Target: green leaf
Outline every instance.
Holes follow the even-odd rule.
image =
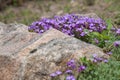
[[[103,39],[108,40],[110,39],[110,37],[106,35],[101,35]]]
[[[112,21],[109,19],[106,20],[107,26],[107,30],[111,30],[112,26],[113,28]]]
[[[96,32],[92,32],[92,34],[98,37],[101,37],[100,33]]]

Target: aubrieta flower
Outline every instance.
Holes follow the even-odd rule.
[[[111,55],[112,55],[112,52],[111,51],[106,54]]]
[[[86,66],[82,65],[78,68],[78,70],[79,72],[84,71],[86,68]]]
[[[107,63],[108,61],[109,60],[105,59],[104,62]]]
[[[95,59],[100,62],[104,60],[103,58],[99,57]]]
[[[115,47],[119,47],[120,45],[120,41],[115,41],[114,44]]]
[[[66,78],[66,80],[76,80],[74,76],[72,75],[68,75]]]
[[[57,71],[55,72],[50,74],[51,77],[55,77],[62,74],[62,72],[61,71]]]
[[[106,61],[107,63],[107,59],[105,59],[101,57],[99,57],[95,54],[93,54],[93,61],[94,63],[103,62],[101,61],[105,62]],[[112,53],[107,54],[110,55]]]
[[[74,60],[72,58],[71,60],[67,62],[67,66],[73,69],[77,68],[76,67],[76,64]]]
[[[63,73],[61,71],[57,71],[55,72],[57,75],[61,75]]]
[[[41,34],[50,29],[50,28],[54,28],[68,35],[78,37],[76,38],[83,37],[87,34],[84,30],[86,29],[90,31],[88,32],[93,32],[93,31],[101,33],[102,31],[106,29],[106,26],[105,21],[104,21],[101,19],[100,18],[96,19],[95,18],[79,16],[74,14],[68,14],[64,16],[56,16],[53,18],[44,18],[38,21],[33,22],[28,28],[29,31],[31,31]],[[118,31],[117,32],[118,34]]]
[[[116,32],[116,34],[120,35],[120,29],[117,29]]]
[[[95,58],[97,57],[97,54],[94,54],[92,55],[94,59]]]
[[[65,73],[70,74],[72,74],[72,70],[66,70]]]
[[[52,77],[54,77],[59,76],[55,73],[51,73],[50,76]]]
[[[92,60],[94,61],[92,62],[97,63],[97,60],[95,59]]]

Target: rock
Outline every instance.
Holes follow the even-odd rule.
[[[56,71],[57,70],[64,70],[64,67],[69,59],[73,58],[77,60],[81,57],[82,57],[86,56],[89,60],[93,54],[97,54],[99,56],[103,56],[105,55],[102,50],[102,49],[91,44],[88,44],[84,42],[73,37],[71,37],[55,29],[51,29],[47,31],[41,35],[35,33],[31,33],[27,31],[27,26],[26,26],[22,24],[8,24],[8,25],[0,23],[0,74],[0,80],[51,80],[51,76],[50,78],[49,74]]]
[[[7,53],[14,55],[14,54],[17,55],[15,54],[21,50],[21,49],[27,45],[31,44],[31,42],[34,42],[35,38],[37,38],[38,35],[34,34],[36,33],[31,33],[27,31],[27,26],[26,26],[22,24],[8,24],[10,25],[6,25],[2,26],[0,25],[1,30],[0,31],[1,35],[0,33],[0,47],[1,45],[0,50],[0,54],[4,54],[5,55]]]
[[[9,56],[0,55],[0,80],[19,80],[20,78],[19,77],[21,74],[21,72],[19,72],[21,68],[21,62],[17,61],[17,60]]]
[[[0,22],[0,39],[4,33],[4,27],[2,26],[7,26],[5,24]]]
[[[28,45],[29,45],[34,42],[35,39],[36,41],[37,36],[40,36],[35,34],[36,33],[32,33],[28,32],[27,28],[28,27],[22,24],[16,24],[16,23],[5,25],[7,24],[0,23],[0,73],[3,73],[1,74],[0,75],[0,80],[17,80],[21,79],[19,78],[21,75],[22,66],[24,62],[21,62],[23,61],[16,58],[18,57],[16,57],[21,50],[22,49]]]
[[[29,46],[30,48],[30,46],[34,49],[32,50],[36,50],[36,51],[28,55],[26,59],[26,64],[25,71],[24,80],[34,80],[32,79],[39,80],[50,80],[49,74],[56,71],[56,70],[60,70],[64,69],[61,67],[65,66],[67,61],[71,58],[73,58],[79,60],[80,56],[81,57],[87,56],[85,57],[90,58],[93,54],[97,54],[98,56],[102,56],[104,55],[103,51],[99,48],[91,44],[88,44],[75,38],[68,36],[57,30],[53,29],[51,29],[43,34],[38,40],[38,41]],[[34,48],[31,46],[35,46]],[[30,77],[31,76],[33,77]]]
[[[78,16],[85,16],[97,19],[99,18],[95,13],[91,13],[89,14],[75,14]]]

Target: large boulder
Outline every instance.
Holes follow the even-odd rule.
[[[41,35],[35,33],[31,33],[27,31],[27,26],[26,26],[22,24],[11,24],[5,25],[7,24],[0,23],[0,80],[49,80],[51,79],[49,75],[51,73],[57,71],[55,70],[60,70],[65,66],[67,61],[72,58],[76,59],[77,60],[81,57],[82,57],[86,56],[89,60],[93,54],[97,54],[99,56],[103,56],[105,55],[102,50],[102,49],[98,47],[91,44],[86,43],[73,37],[71,37],[55,29],[51,29],[47,31]]]
[[[33,48],[33,50],[27,57],[25,61],[26,61],[26,66],[24,68],[24,75],[23,79],[28,80],[34,80],[32,79],[39,80],[50,80],[49,74],[56,71],[57,70],[61,70],[65,66],[67,61],[72,58],[73,59],[77,59],[78,61],[80,57],[84,57],[85,55],[89,60],[93,54],[97,54],[99,56],[104,56],[103,50],[91,44],[88,44],[73,37],[68,36],[59,31],[54,29],[50,29],[50,30],[44,33],[36,42],[29,46],[29,50],[31,48]],[[22,52],[21,54],[23,54]],[[31,76],[33,77],[30,77]]]
[[[23,61],[16,58],[18,57],[16,57],[22,49],[28,45],[32,44],[36,38],[39,38],[36,36],[40,36],[35,34],[36,33],[31,33],[27,31],[27,26],[26,26],[22,24],[16,24],[16,23],[5,25],[7,24],[1,23],[0,24],[0,80],[19,80],[21,77],[22,72],[21,70],[23,69],[22,66],[24,62],[25,61],[21,62]]]

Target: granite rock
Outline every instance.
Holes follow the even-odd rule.
[[[50,80],[49,74],[55,72],[57,70],[63,70],[65,65],[68,60],[73,59],[79,60],[79,58],[84,57],[86,56],[89,60],[91,58],[93,54],[97,54],[99,56],[104,56],[102,49],[91,44],[88,44],[73,37],[71,37],[59,31],[54,29],[50,29],[41,36],[36,42],[29,46],[33,48],[33,52],[32,52],[28,55],[26,59],[26,63],[24,75],[24,80],[34,80],[32,79],[39,80]],[[35,46],[34,48],[31,46]],[[31,76],[33,77],[30,77]]]
[[[17,56],[18,54],[21,50],[22,49],[28,45],[29,45],[34,42],[34,41],[39,35],[34,34],[36,33],[31,33],[27,31],[27,26],[26,26],[22,24],[13,23],[6,25],[8,24],[0,23],[0,80],[20,80],[21,72],[23,63],[25,62],[22,60],[17,59]]]
[[[22,24],[12,23],[14,24],[6,24],[0,23],[0,74],[0,80],[51,80],[51,76],[50,78],[49,74],[56,71],[57,70],[63,70],[63,69],[66,64],[66,62],[72,58],[76,59],[77,60],[81,57],[82,57],[86,56],[89,60],[93,54],[97,54],[99,56],[105,56],[101,48],[98,47],[91,44],[86,43],[73,37],[71,37],[55,29],[51,29],[40,35],[36,33],[34,33],[28,32],[27,28],[28,27]]]

